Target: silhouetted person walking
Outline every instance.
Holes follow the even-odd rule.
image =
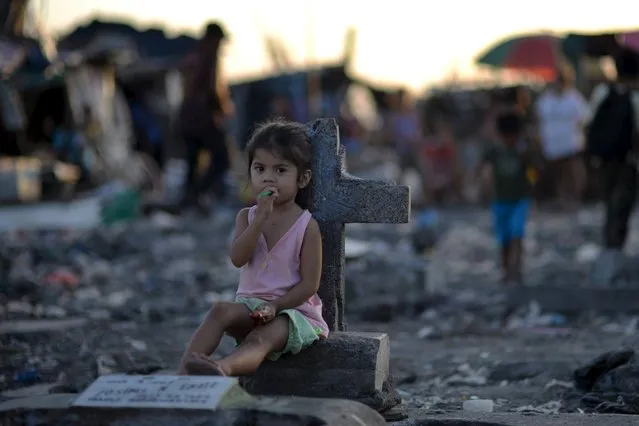
[[[206,28],[205,34],[189,59],[185,73],[185,84],[184,97],[179,116],[179,132],[186,148],[186,159],[188,168],[184,186],[184,191],[181,207],[197,207],[203,212],[209,212],[203,196],[216,189],[219,195],[223,195],[223,179],[230,166],[230,161],[226,143],[225,119],[231,114],[232,107],[226,86],[221,82],[219,68],[221,46],[226,37],[225,30],[217,23],[211,23]],[[210,158],[209,166],[202,176],[198,178],[198,157],[202,150],[208,151]]]
[[[630,217],[636,203],[638,187],[637,162],[639,151],[639,61],[634,53],[624,51],[616,57],[617,81],[599,84],[593,92],[591,103],[595,112],[588,132],[588,142],[590,154],[599,161],[606,212],[603,243],[607,250],[622,250],[626,242]]]

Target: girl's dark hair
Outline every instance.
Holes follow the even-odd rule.
[[[246,147],[246,152],[248,159],[248,176],[250,177],[251,165],[258,149],[263,149],[292,163],[296,168],[298,172],[298,179],[306,171],[311,169],[312,153],[312,146],[304,125],[290,121],[278,119],[260,124],[254,132]],[[311,184],[309,183],[306,187],[298,191],[295,202],[303,208],[308,208]]]

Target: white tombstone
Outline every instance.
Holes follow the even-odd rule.
[[[114,409],[112,408],[149,408],[199,410],[214,410],[231,406],[250,399],[249,395],[240,388],[236,379],[227,377],[207,376],[134,376],[116,374],[100,377],[87,388],[73,403],[73,407]]]

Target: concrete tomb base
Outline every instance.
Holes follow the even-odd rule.
[[[275,362],[265,361],[253,376],[241,378],[241,385],[248,392],[255,395],[272,395],[323,398],[340,398],[358,401],[378,411],[386,411],[402,402],[390,381],[390,344],[388,335],[384,333],[332,332],[328,339],[318,342],[297,355],[288,355]]]

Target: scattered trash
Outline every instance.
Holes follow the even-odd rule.
[[[599,256],[601,252],[601,248],[597,245],[593,243],[586,243],[578,248],[575,254],[575,259],[578,263],[585,264],[591,263],[595,261]]]
[[[439,223],[439,215],[437,211],[433,210],[425,210],[417,215],[414,221],[414,225],[412,233],[412,239],[413,249],[418,253],[423,253],[435,247],[438,237],[438,231],[437,227]]]
[[[463,411],[476,412],[482,412],[484,413],[493,412],[494,408],[494,404],[493,400],[487,399],[469,399],[471,400],[464,401],[462,407]]]
[[[114,374],[117,370],[116,371],[117,364],[115,360],[111,356],[103,354],[98,356],[96,360],[97,374],[100,376]]]
[[[74,288],[79,284],[80,280],[75,274],[68,270],[60,269],[48,275],[44,279],[45,284],[55,284],[60,285],[66,288]]]
[[[553,414],[557,414],[561,406],[561,401],[551,401],[544,404],[536,406],[530,405],[522,406],[515,409],[514,411],[519,413],[526,414],[547,414],[545,415]]]
[[[34,383],[40,380],[40,375],[38,371],[32,368],[28,368],[19,372],[14,375],[14,381],[22,385],[29,385]]]
[[[100,212],[101,222],[105,225],[113,225],[122,222],[131,221],[138,217],[140,213],[141,203],[141,192],[131,189],[123,189],[108,195],[108,197],[103,197],[101,213]]]
[[[552,379],[551,381],[546,384],[544,388],[545,390],[558,389],[572,389],[574,386],[574,384],[570,382],[557,380],[556,379]]]

